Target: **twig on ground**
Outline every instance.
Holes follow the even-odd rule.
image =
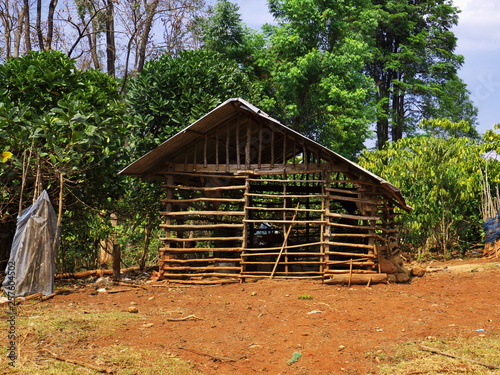
[[[456,355],[451,353],[445,352],[435,348],[429,347],[423,345],[419,345],[421,349],[427,351],[437,354],[450,357],[453,358],[467,361],[486,367],[492,369],[500,369],[500,366],[498,366],[487,363],[482,362],[467,358]]]
[[[113,371],[109,369],[98,366],[80,361],[64,358],[50,351],[45,349],[44,351],[54,358],[55,359],[60,361],[74,364],[91,369],[100,373],[113,374]]]
[[[194,315],[190,315],[185,317],[179,318],[167,318],[167,321],[180,321],[197,320],[204,320],[201,318],[197,317]]]

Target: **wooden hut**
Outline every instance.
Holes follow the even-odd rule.
[[[394,226],[395,208],[410,210],[398,188],[356,164],[285,126],[242,99],[230,99],[124,169],[120,174],[163,181],[166,192],[164,200],[162,247],[160,251],[159,270],[161,278],[175,280],[198,280],[204,278],[244,278],[284,277],[328,279],[338,274],[361,275],[375,275],[385,271],[381,268],[382,260],[397,251],[397,246]]]

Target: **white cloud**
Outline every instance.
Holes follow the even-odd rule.
[[[453,30],[459,39],[459,52],[464,53],[467,51],[490,51],[500,49],[500,29],[498,26],[498,21],[500,18],[500,2],[497,0],[483,0],[479,1],[467,0],[455,0],[454,3],[462,11],[459,16],[460,17],[458,26]]]

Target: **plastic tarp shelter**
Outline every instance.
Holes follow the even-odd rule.
[[[11,295],[18,297],[29,295],[41,292],[45,295],[52,294],[54,290],[55,261],[58,244],[57,223],[57,217],[49,198],[48,193],[44,190],[33,205],[24,210],[18,218],[16,232],[13,241],[9,260],[9,264],[13,266],[14,272],[14,290],[11,284],[7,277],[3,283],[3,289]],[[9,281],[11,285],[7,289]]]

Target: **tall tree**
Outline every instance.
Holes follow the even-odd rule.
[[[352,157],[363,148],[363,144],[369,133],[369,125],[373,118],[373,110],[368,106],[373,89],[372,81],[363,74],[363,69],[370,56],[367,36],[372,35],[376,25],[374,10],[369,0],[350,0],[346,1],[330,0],[271,0],[269,4],[271,12],[278,21],[278,27],[268,27],[269,38],[268,47],[259,54],[257,63],[262,71],[269,77],[266,87],[269,99],[263,103],[265,109],[285,124],[347,156]]]
[[[57,205],[66,209],[63,236],[66,252],[75,250],[67,242],[79,237],[82,230],[82,217],[90,217],[110,209],[113,199],[120,192],[116,173],[124,156],[122,152],[127,132],[127,125],[123,118],[124,104],[119,95],[116,81],[108,75],[95,70],[80,71],[76,68],[75,62],[60,52],[31,52],[22,57],[9,59],[0,66],[0,142],[14,155],[9,161],[8,170],[2,170],[1,188],[9,205],[0,205],[0,222],[13,222],[18,211],[18,205],[25,208],[41,184]],[[94,239],[88,237],[86,247],[81,248],[84,254],[92,247]],[[59,201],[59,190],[63,187],[65,200]]]
[[[457,76],[457,71],[463,63],[463,57],[454,53],[456,46],[456,38],[451,29],[458,23],[458,9],[452,5],[452,0],[373,0],[378,7],[378,22],[373,43],[373,59],[366,67],[367,74],[375,81],[376,87],[377,116],[376,127],[378,148],[382,148],[387,140],[395,141],[412,132],[421,119],[432,116],[441,117],[453,113],[453,120],[458,121],[462,119],[475,123],[476,111],[468,98],[468,93],[464,84]],[[451,98],[460,99],[461,111],[453,110],[453,106],[450,102]]]
[[[137,157],[141,155],[184,128],[227,99],[233,97],[243,97],[251,101],[256,98],[257,94],[247,75],[243,73],[235,62],[214,51],[202,50],[182,51],[178,57],[163,55],[159,59],[149,61],[136,79],[130,81],[127,96],[134,118],[130,121],[135,124],[134,141],[137,145]]]

